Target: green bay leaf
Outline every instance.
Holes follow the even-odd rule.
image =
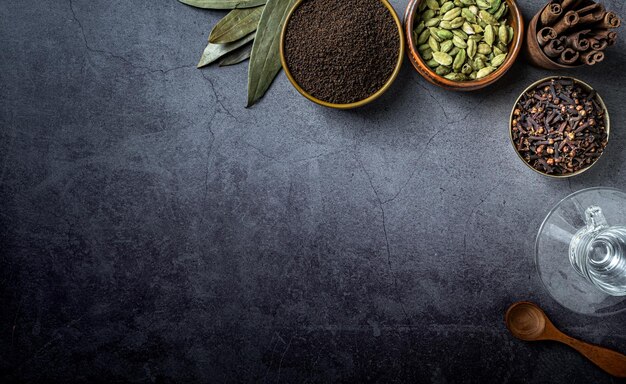
[[[242,47],[224,56],[222,60],[218,63],[220,67],[234,65],[242,62],[248,59],[250,56],[252,48],[252,43]]]
[[[184,4],[200,8],[209,9],[224,9],[247,8],[254,7],[265,4],[266,0],[177,0]]]
[[[251,33],[243,38],[234,42],[225,44],[217,44],[209,43],[205,49],[199,62],[197,67],[200,68],[209,64],[215,61],[228,53],[233,51],[251,41],[255,38],[255,33]]]
[[[281,31],[284,21],[288,13],[297,0],[268,0],[264,9],[258,25],[257,34],[253,46],[250,59],[248,75],[248,100],[247,107],[251,106],[263,96],[280,70],[281,66],[279,48],[279,43]]]
[[[233,42],[243,37],[256,30],[264,6],[258,6],[258,7],[239,9],[235,9],[230,12],[216,24],[210,34],[209,39],[209,43],[221,44]]]

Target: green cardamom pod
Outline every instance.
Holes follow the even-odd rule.
[[[449,66],[453,63],[453,58],[449,55],[447,53],[441,52],[433,52],[433,58],[436,62],[440,64],[440,65]]]
[[[467,80],[466,79],[466,77],[464,74],[460,73],[450,73],[444,76],[444,77],[449,80],[458,82]]]
[[[497,44],[497,48],[503,53],[507,53],[508,51],[508,46],[501,42],[500,42]]]
[[[436,33],[437,36],[443,40],[448,40],[453,38],[454,36],[454,34],[449,30],[442,29],[438,29]]]
[[[479,43],[478,45],[477,52],[482,54],[487,55],[491,53],[492,51],[492,49],[490,45],[483,43]]]
[[[498,23],[497,19],[495,19],[493,15],[488,12],[488,11],[481,9],[479,12],[479,16],[481,20],[488,24],[490,24],[497,25]]]
[[[467,43],[463,39],[458,36],[454,35],[452,38],[452,41],[455,46],[463,49],[467,48]]]
[[[469,35],[473,35],[476,33],[472,27],[468,22],[465,22],[462,26],[462,31],[467,34]]]
[[[429,60],[425,63],[431,68],[435,68],[439,66],[440,64],[434,60],[434,58]]]
[[[495,39],[495,34],[494,29],[491,25],[487,25],[484,32],[484,40],[489,46],[493,46],[494,41]]]
[[[482,33],[484,32],[484,28],[479,24],[472,24],[472,27],[475,33]]]
[[[429,48],[423,52],[420,52],[422,59],[427,61],[431,59],[432,59],[432,50]]]
[[[464,50],[460,50],[456,56],[453,62],[453,68],[456,72],[460,71],[462,67],[465,63],[466,57],[466,51]]]
[[[455,46],[456,47],[454,47],[447,53],[450,55],[454,57],[455,56],[456,56],[461,49]]]
[[[429,40],[430,35],[430,31],[427,29],[425,29],[420,35],[418,39],[417,44],[420,45],[424,43]]]
[[[440,44],[440,51],[445,53],[449,52],[452,48],[453,47],[453,43],[452,40],[447,40]]]
[[[436,52],[440,51],[440,46],[438,41],[432,36],[430,36],[428,40],[428,43],[431,48],[434,51],[432,52]]]
[[[476,3],[479,8],[483,10],[485,10],[491,8],[491,3],[487,0],[476,0]]]
[[[483,40],[483,36],[478,34],[473,35],[469,36],[469,39],[473,40],[478,43],[482,41]]]
[[[462,11],[462,16],[466,21],[471,22],[476,22],[476,15],[472,13],[469,9],[470,8],[463,8]]]
[[[475,70],[479,70],[485,68],[486,66],[486,65],[483,60],[479,59],[481,58],[477,58],[473,61],[472,65]]]
[[[507,13],[508,8],[507,4],[503,2],[498,9],[494,14],[494,18],[498,20],[502,19]]]
[[[477,50],[477,44],[475,40],[471,39],[470,38],[467,42],[467,56],[473,59],[475,57]]]
[[[429,50],[431,49],[429,44],[427,43],[423,43],[425,44],[422,44],[417,47],[418,51],[419,52],[421,53],[427,50],[427,49]]]
[[[460,2],[464,5],[469,6],[477,4],[475,0],[460,0]]]
[[[437,26],[440,22],[440,18],[438,17],[433,17],[425,22],[425,27],[430,27]]]
[[[421,33],[425,28],[424,21],[421,21],[414,30],[414,34],[415,32],[417,35],[421,34]]]
[[[445,39],[440,38],[438,35],[438,33],[439,29],[435,27],[429,27],[430,35],[435,38],[438,42],[441,42]]]
[[[491,0],[491,6],[488,11],[492,14],[493,14],[498,10],[502,3],[502,0]],[[496,18],[497,20],[497,17]]]
[[[451,69],[449,67],[445,66],[442,65],[442,66],[437,67],[435,71],[437,75],[442,76],[449,74],[451,71]]]
[[[425,22],[435,17],[435,13],[436,14],[434,10],[428,9],[422,14],[421,19],[421,20]]]
[[[441,28],[448,29],[455,29],[452,27],[452,23],[451,21],[447,21],[443,20],[439,23],[439,27]]]
[[[514,36],[514,30],[511,26],[507,26],[508,32],[508,37],[507,44],[511,42],[513,40]]]
[[[456,36],[460,37],[464,41],[468,39],[468,35],[460,29],[455,29],[451,32]]]
[[[473,5],[467,8],[471,11],[469,12],[471,12],[476,16],[478,15],[479,9],[476,5]]]
[[[494,57],[491,61],[491,66],[494,67],[498,67],[503,64],[507,56],[506,52],[505,54],[501,54]]]
[[[426,2],[427,7],[432,10],[439,10],[440,8],[440,6],[437,0],[425,0]]]
[[[505,53],[503,52],[496,46],[494,46],[493,49],[492,54],[495,56]]]
[[[476,76],[476,79],[481,79],[487,76],[493,72],[496,68],[495,68],[491,66],[487,66],[479,70]]]
[[[468,75],[472,73],[473,71],[473,69],[471,65],[472,64],[466,63],[462,66],[461,72],[466,75]]]
[[[463,24],[465,21],[466,20],[462,17],[460,16],[451,21],[452,30],[453,29],[460,28]]]
[[[451,21],[460,16],[462,11],[462,9],[460,8],[453,8],[445,13],[442,17],[442,20]]]
[[[449,2],[445,2],[442,6],[441,4],[440,13],[444,14],[455,7],[455,5],[453,1],[447,1]]]
[[[499,26],[498,31],[498,37],[499,41],[505,44],[508,44],[508,31],[505,25],[503,24]]]

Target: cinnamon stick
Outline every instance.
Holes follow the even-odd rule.
[[[578,24],[581,25],[598,23],[604,19],[607,13],[603,5],[599,3],[594,3],[576,11],[579,17]]]
[[[579,21],[579,16],[577,12],[573,11],[568,11],[553,27],[554,31],[559,35],[571,28],[577,25]]]
[[[558,60],[561,64],[568,65],[572,65],[576,63],[580,56],[580,53],[571,48],[565,48],[558,59]]]
[[[597,30],[595,31],[594,32],[594,37],[599,40],[603,39],[607,41],[608,45],[611,46],[615,44],[617,38],[617,34],[615,31],[603,30]]]
[[[606,29],[613,28],[618,28],[621,24],[621,20],[619,16],[613,12],[609,11],[605,15],[603,19],[599,21],[596,25],[597,28],[602,28]]]
[[[541,14],[540,18],[542,25],[547,26],[552,25],[559,17],[562,13],[562,5],[557,2],[553,1],[545,7]]]
[[[572,9],[579,5],[579,3],[583,0],[563,0],[561,3],[562,10],[565,11]]]
[[[594,65],[604,60],[605,56],[604,52],[598,51],[591,51],[581,54],[582,61],[586,64],[589,65]]]
[[[560,56],[561,54],[565,49],[565,48],[558,39],[555,39],[550,41],[547,45],[543,47],[544,52],[548,57],[555,58]]]
[[[548,27],[544,27],[537,33],[537,37],[539,45],[542,47],[546,45],[549,41],[557,38],[557,35],[553,28]]]
[[[603,39],[589,38],[590,46],[591,50],[597,51],[601,51],[605,50],[608,45],[607,39]]]
[[[566,37],[566,46],[572,48],[577,51],[582,52],[586,51],[590,48],[590,43],[588,39],[583,36],[586,35],[592,30],[587,29],[586,30],[582,30],[574,33]]]

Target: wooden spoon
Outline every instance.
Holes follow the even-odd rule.
[[[566,335],[557,329],[548,318],[541,308],[535,304],[530,302],[517,302],[510,306],[505,315],[506,326],[515,337],[525,341],[550,340],[561,342],[575,349],[607,373],[617,377],[626,378],[626,356],[611,350],[583,342]]]

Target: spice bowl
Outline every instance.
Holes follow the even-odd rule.
[[[564,76],[551,76],[539,80],[527,87],[516,100],[512,108],[509,120],[509,129],[511,145],[521,161],[532,170],[546,177],[561,179],[580,175],[595,166],[606,150],[610,136],[610,116],[605,104],[600,95],[588,84],[576,78]],[[544,109],[540,107],[530,111],[533,121],[529,124],[527,118],[525,123],[521,123],[524,112],[520,112],[524,99],[541,100],[548,94],[555,95],[559,101],[541,105],[558,105],[561,112],[550,106]],[[577,163],[568,173],[549,173],[553,170],[546,171],[545,164],[555,168],[554,158],[560,170],[566,166],[560,164],[559,157],[563,157],[563,162]],[[581,93],[570,98],[559,92],[559,88],[563,83],[565,88],[570,85],[575,89],[580,89]],[[533,113],[540,113],[546,110],[543,118],[535,120]],[[544,171],[535,167],[542,160]],[[581,105],[580,109],[588,112],[573,112]],[[572,111],[572,114],[563,115],[564,111]],[[589,129],[588,122],[595,120]],[[546,149],[539,151],[538,146],[542,146]],[[554,101],[554,97],[548,96],[550,100]],[[522,137],[522,130],[527,130]],[[600,120],[596,121],[600,115]]]
[[[483,88],[492,84],[498,80],[512,67],[520,52],[524,36],[524,20],[520,10],[517,5],[515,0],[503,0],[502,4],[506,3],[508,9],[507,24],[512,27],[513,35],[507,45],[507,53],[506,57],[493,72],[485,76],[473,80],[455,81],[438,74],[427,63],[420,54],[417,47],[418,43],[417,39],[413,32],[420,22],[417,15],[418,11],[425,0],[410,0],[405,12],[404,21],[404,26],[407,43],[407,54],[411,63],[417,72],[429,82],[433,84],[449,90],[458,91],[471,91]]]
[[[391,52],[396,52],[386,57],[390,57],[389,61],[394,64],[387,67],[381,66],[387,69],[388,76],[382,77],[379,80],[382,85],[374,87],[367,97],[343,103],[327,101],[317,97],[307,90],[297,81],[293,71],[289,68],[289,62],[288,53],[286,47],[288,39],[287,35],[290,23],[294,19],[294,15],[298,10],[307,0],[298,0],[291,9],[287,15],[282,30],[280,40],[280,58],[282,66],[287,77],[290,82],[297,91],[306,98],[319,105],[336,109],[352,109],[366,105],[377,99],[388,90],[396,79],[401,69],[405,53],[402,23],[394,9],[387,0],[375,0],[382,4],[389,12],[393,20],[394,27],[391,27],[391,23],[386,24],[391,35],[397,29],[398,48],[397,52],[391,47],[395,45],[395,37],[390,40],[394,42],[393,45],[387,45]],[[358,73],[363,73],[362,68],[355,67],[351,72]],[[335,87],[340,88],[346,86],[339,81]]]

